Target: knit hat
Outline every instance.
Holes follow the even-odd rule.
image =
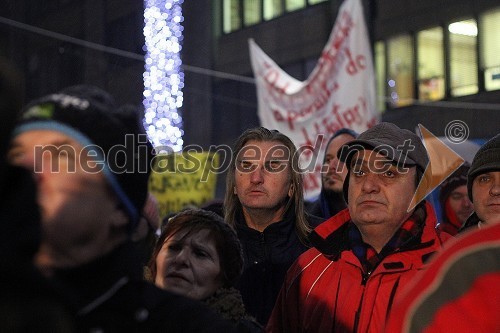
[[[21,112],[21,119],[14,131],[14,136],[27,131],[38,130],[55,130],[71,137],[88,150],[88,156],[95,156],[96,163],[101,169],[107,181],[123,206],[124,210],[131,219],[131,230],[136,226],[147,195],[148,181],[152,155],[152,146],[148,140],[136,108],[118,108],[110,95],[97,87],[86,85],[79,85],[64,89],[58,93],[45,96],[30,103]]]
[[[378,152],[395,162],[398,166],[405,167],[416,166],[418,180],[419,182],[429,162],[429,158],[426,149],[421,140],[416,134],[408,130],[400,128],[393,123],[383,122],[374,126],[362,133],[354,140],[347,143],[340,148],[337,154],[339,160],[345,163],[349,171],[351,167],[350,163],[356,152],[367,149]],[[343,189],[345,201],[348,201],[348,193],[349,175],[344,182]]]
[[[467,185],[468,191],[468,195],[471,201],[473,201],[472,192],[472,184],[474,179],[479,175],[485,173],[489,171],[500,171],[500,134],[497,134],[483,145],[477,152],[473,159],[470,169],[468,173]]]
[[[441,207],[445,207],[445,203],[451,193],[457,188],[463,185],[467,185],[467,174],[470,168],[470,164],[464,163],[447,178],[440,184],[439,200]]]

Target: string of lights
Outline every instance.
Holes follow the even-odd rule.
[[[144,5],[145,67],[144,78],[144,101],[145,113],[144,124],[149,137],[155,146],[167,146],[176,151],[181,151],[183,144],[183,123],[180,109],[183,104],[184,73],[181,67],[182,63],[180,53],[182,48],[183,30],[182,0],[145,0]]]

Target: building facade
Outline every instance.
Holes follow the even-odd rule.
[[[378,108],[384,120],[412,130],[420,123],[439,136],[443,136],[448,123],[456,119],[467,124],[471,139],[486,139],[500,132],[500,39],[500,5],[497,0],[363,0],[367,24],[372,43],[377,79]],[[219,145],[230,145],[245,128],[259,126],[255,85],[248,78],[253,77],[249,58],[248,39],[253,38],[262,49],[289,74],[300,80],[305,80],[314,67],[333,27],[341,0],[183,0],[184,34],[182,57],[185,68],[183,116],[185,145],[196,144],[206,149]],[[30,99],[72,84],[85,82],[99,85],[113,94],[123,103],[142,104],[144,62],[139,59],[144,54],[143,19],[144,2],[137,0],[47,0],[43,1],[5,0],[0,9],[0,55],[8,59],[23,73],[26,99]],[[133,53],[138,57],[122,56],[77,43],[61,35]]]

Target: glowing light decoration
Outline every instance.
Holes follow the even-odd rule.
[[[183,96],[182,89],[184,85],[184,74],[181,70],[182,63],[180,54],[183,37],[183,23],[182,6],[183,0],[144,0],[144,30],[146,55],[145,59],[144,88],[144,101],[145,113],[144,124],[149,137],[155,146],[169,146],[175,151],[181,151],[183,144],[183,124],[182,117],[179,111],[183,103]]]

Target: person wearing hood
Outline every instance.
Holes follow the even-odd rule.
[[[344,164],[338,159],[337,154],[338,149],[343,145],[356,138],[358,134],[352,130],[347,128],[342,128],[333,134],[326,146],[321,175],[322,184],[321,191],[318,198],[314,201],[305,205],[306,210],[309,214],[327,219],[333,216],[347,207],[342,190],[344,181],[347,174],[347,169]]]
[[[470,168],[470,164],[466,163],[461,166],[444,181],[440,186],[439,198],[442,214],[441,222],[438,224],[437,228],[453,236],[457,234],[459,229],[473,212],[473,205],[468,196],[467,185],[467,173]]]

